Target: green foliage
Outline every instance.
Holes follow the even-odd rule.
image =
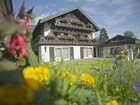
[[[102,43],[103,43],[109,39],[107,32],[105,28],[102,28],[99,35],[99,42]]]
[[[124,33],[124,37],[125,36],[129,38],[136,38],[135,34],[131,31],[125,31]]]
[[[15,22],[10,20],[6,20],[8,21],[4,21],[0,24],[2,24],[0,27],[0,32],[1,30],[3,34],[6,35],[10,35],[15,32],[17,27],[15,26],[17,26]]]
[[[9,71],[17,69],[17,66],[15,65],[16,64],[11,61],[0,61],[0,72],[3,71]]]
[[[31,47],[30,42],[27,47],[28,54],[27,59],[28,57],[28,63],[32,66],[37,66],[38,64],[38,60],[36,56]]]
[[[37,57],[33,51],[32,48],[31,43],[32,37],[32,33],[27,31],[26,34],[27,39],[26,37],[27,46],[28,56],[27,55],[29,65],[33,66],[37,66],[39,63]]]
[[[140,83],[138,82],[140,73],[138,70],[140,69],[137,67],[135,62],[131,61],[128,62],[126,59],[118,59],[118,61],[115,57],[115,59],[90,59],[86,60],[74,61],[65,62],[62,68],[68,71],[75,72],[78,74],[80,72],[85,72],[83,71],[89,72],[89,73],[94,75],[96,80],[95,86],[94,86],[91,88],[85,88],[85,86],[84,85],[80,85],[81,88],[73,89],[76,91],[72,91],[72,94],[70,95],[72,100],[78,104],[76,105],[86,105],[87,100],[88,102],[88,104],[91,105],[104,105],[102,104],[112,99],[118,100],[120,104],[118,105],[138,105],[140,98],[140,93],[139,95],[140,87]],[[67,91],[63,92],[62,91],[63,88],[61,86],[57,91],[59,90],[61,92],[59,93],[67,93]],[[88,101],[86,97],[90,97]],[[90,104],[90,99],[93,100]],[[59,82],[57,81],[59,84],[60,86],[60,80]],[[52,85],[56,87],[58,86],[54,85]],[[136,86],[137,86],[137,88],[133,88]]]

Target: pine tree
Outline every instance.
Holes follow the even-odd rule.
[[[105,28],[102,28],[99,35],[99,39],[100,43],[103,43],[109,39],[107,32]]]

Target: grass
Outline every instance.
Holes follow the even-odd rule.
[[[107,58],[95,58],[91,59],[85,59],[77,60],[65,61],[63,67],[64,68],[71,71],[77,69],[81,71],[88,71],[96,69],[109,69],[112,65],[112,63],[111,59]],[[107,67],[108,64],[108,68]]]

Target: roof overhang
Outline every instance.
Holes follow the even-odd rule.
[[[75,7],[73,8],[67,9],[57,13],[53,15],[48,16],[40,20],[39,24],[40,22],[40,24],[55,18],[68,13],[74,11],[78,10],[84,17],[88,19],[91,24],[92,22],[93,27],[94,25],[96,29],[95,31],[100,31],[100,27],[86,14],[80,7]]]

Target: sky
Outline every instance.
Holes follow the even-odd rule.
[[[110,38],[115,36],[115,35],[119,34],[123,35],[124,31],[130,31],[134,32],[137,37],[140,38],[140,0],[26,0],[25,5],[25,6],[27,10],[31,8],[33,6],[35,6],[34,11],[37,17],[36,17],[35,21],[38,21],[38,19],[43,18],[47,16],[51,15],[59,11],[61,11],[65,9],[74,7],[78,6],[95,22],[100,28],[104,27],[107,31],[108,35]],[[13,0],[13,6],[15,15],[19,9],[22,0]],[[98,31],[96,34],[97,38],[99,34],[99,32]]]

